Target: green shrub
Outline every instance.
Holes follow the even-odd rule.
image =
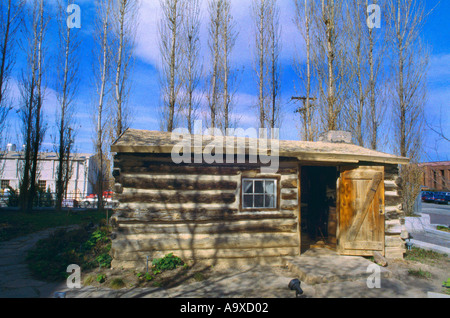
[[[443,282],[443,287],[450,288],[450,278],[447,279],[447,280]]]
[[[96,278],[96,281],[100,283],[104,283],[106,280],[106,275],[104,274],[98,274]]]
[[[46,281],[59,281],[68,277],[67,266],[71,264],[77,264],[84,270],[97,267],[104,268],[110,268],[112,258],[109,254],[111,246],[108,236],[108,230],[104,228],[100,228],[92,233],[85,229],[71,230],[73,231],[60,230],[55,232],[46,239],[40,240],[33,249],[28,252],[26,259],[29,268],[34,277]]]
[[[142,273],[140,272],[135,275],[141,280],[144,280],[149,281],[153,280],[155,277],[149,273]]]
[[[173,255],[173,253],[169,253],[171,254],[168,254],[162,258],[158,258],[153,260],[152,263],[154,270],[159,271],[172,270],[178,267],[179,266],[183,266],[184,262],[178,257]]]

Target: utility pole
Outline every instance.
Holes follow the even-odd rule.
[[[303,103],[303,107],[299,107],[293,112],[301,114],[304,124],[304,136],[307,142],[308,141],[312,141],[312,135],[308,133],[309,129],[308,125],[312,125],[308,121],[308,114],[310,114],[310,109],[316,106],[312,104],[309,102],[317,100],[317,98],[311,97],[299,97],[293,96],[290,100],[297,101],[302,101]]]

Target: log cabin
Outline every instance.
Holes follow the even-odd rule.
[[[407,235],[404,224],[399,173],[399,165],[408,163],[409,159],[364,148],[336,137],[336,132],[329,132],[317,142],[270,140],[271,148],[263,147],[264,143],[249,137],[186,135],[175,137],[172,133],[129,129],[111,147],[114,157],[115,194],[120,203],[111,218],[113,228],[112,255],[114,268],[144,268],[147,261],[172,253],[186,261],[216,263],[226,261],[232,264],[249,263],[280,263],[283,257],[300,255],[312,247],[323,247],[331,249],[342,255],[355,255],[370,256],[377,252],[389,259],[403,257]],[[262,169],[272,164],[262,156],[254,158],[251,154],[262,153],[262,149],[278,160],[275,169]],[[204,154],[208,151],[216,160],[212,161]],[[196,142],[194,138],[200,138],[201,143]],[[179,160],[181,152],[185,160]]]

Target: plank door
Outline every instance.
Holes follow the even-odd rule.
[[[342,167],[340,173],[340,177],[338,181],[338,234],[337,232],[338,244],[337,249],[340,254],[347,255],[372,256],[374,251],[379,251],[384,257],[384,228],[385,224],[384,219],[384,167],[377,167],[363,166],[365,167],[350,168]]]

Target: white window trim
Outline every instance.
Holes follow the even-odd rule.
[[[272,210],[273,209],[277,209],[278,205],[278,179],[274,178],[253,178],[245,177],[247,178],[242,178],[241,183],[241,208],[244,210],[252,210],[259,209],[263,210],[268,209]],[[253,183],[253,192],[251,193],[253,196],[253,200],[255,195],[254,190],[254,185],[255,181],[273,181],[274,183],[274,206],[272,207],[254,207],[254,199],[253,202],[253,206],[251,207],[245,207],[244,204],[244,194],[245,196],[244,183],[246,181],[252,181]],[[249,195],[249,193],[246,194]],[[258,194],[260,193],[255,193]]]

